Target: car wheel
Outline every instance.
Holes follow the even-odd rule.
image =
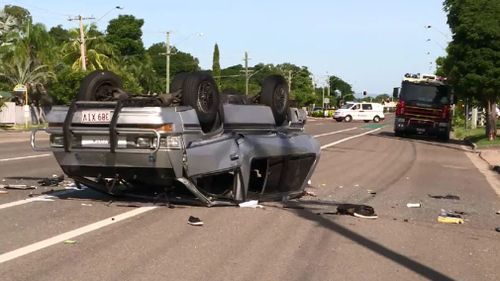
[[[180,91],[182,92],[183,88],[184,82],[189,75],[191,73],[185,72],[183,72],[175,75],[170,86],[170,92],[173,93]]]
[[[185,77],[182,88],[182,98],[181,105],[190,106],[195,109],[202,129],[206,132],[213,130],[216,122],[218,113],[220,110],[220,99],[218,89],[212,76],[207,73],[201,72],[194,72],[196,73],[191,73]]]
[[[341,118],[333,118],[338,122],[340,122],[344,119]]]
[[[378,123],[380,122],[380,117],[379,116],[375,116],[373,119],[373,122]]]
[[[348,115],[344,117],[344,121],[347,122],[351,122],[352,120],[352,116]]]
[[[262,86],[261,99],[260,98],[261,103],[270,106],[273,113],[274,118],[277,125],[282,125],[286,119],[287,115],[288,103],[289,96],[288,89],[288,85],[284,77],[280,75],[271,75],[266,78],[263,82]]]
[[[122,82],[120,78],[115,74],[111,72],[99,70],[89,73],[83,80],[80,85],[80,89],[76,98],[79,101],[110,101],[118,99],[123,99],[129,96],[122,90]]]
[[[369,123],[370,120],[364,120],[365,123]]]

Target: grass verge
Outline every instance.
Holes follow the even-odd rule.
[[[454,127],[454,133],[456,138],[462,140],[467,140],[477,145],[477,148],[500,148],[500,136],[497,130],[497,138],[493,141],[489,141],[485,133],[485,128],[468,129],[466,130],[462,127]]]

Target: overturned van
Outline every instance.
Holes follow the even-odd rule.
[[[288,107],[288,87],[283,77],[276,75],[270,76],[264,80],[261,93],[252,99],[244,97],[221,97],[211,75],[202,72],[181,74],[172,82],[172,93],[152,97],[135,95],[125,92],[121,87],[121,80],[110,72],[96,71],[83,80],[76,100],[68,107],[54,107],[47,117],[49,125],[46,130],[50,135],[50,147],[38,147],[36,140],[36,131],[32,132],[31,143],[34,150],[51,150],[64,172],[76,182],[109,194],[120,195],[162,193],[171,201],[195,201],[208,206],[233,204],[251,199],[272,200],[297,197],[301,195],[319,159],[320,149],[318,142],[303,131],[307,114],[303,110]]]

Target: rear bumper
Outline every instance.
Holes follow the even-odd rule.
[[[418,120],[396,117],[395,119],[394,130],[397,132],[401,132],[413,134],[423,134],[432,135],[445,134],[450,131],[450,122],[438,122],[427,120]]]

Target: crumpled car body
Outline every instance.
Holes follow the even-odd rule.
[[[50,148],[44,148],[37,146],[35,130],[32,135],[32,145],[35,150],[51,150],[63,171],[76,182],[110,194],[147,194],[163,192],[168,201],[180,200],[198,202],[208,206],[233,204],[249,200],[276,200],[301,196],[320,157],[320,146],[312,136],[304,132],[305,112],[296,108],[288,108],[288,122],[278,127],[269,106],[256,104],[243,105],[235,104],[223,104],[223,122],[219,129],[209,133],[203,132],[194,109],[188,106],[162,107],[144,107],[124,106],[118,101],[108,102],[76,101],[69,107],[53,107],[47,118],[50,126],[45,130],[50,134]]]

